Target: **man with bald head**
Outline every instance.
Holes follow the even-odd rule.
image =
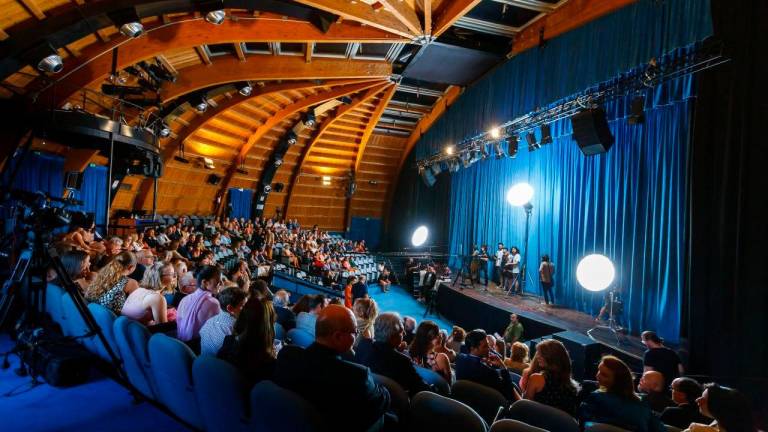
[[[350,351],[357,333],[355,316],[352,311],[340,305],[329,305],[320,312],[317,318],[315,330],[316,340],[306,350],[292,349],[282,349],[277,362],[275,381],[278,385],[296,392],[317,408],[325,422],[325,429],[339,431],[362,431],[377,430],[383,426],[383,418],[390,405],[390,395],[386,388],[375,383],[368,368],[342,359],[341,355]]]
[[[664,387],[665,382],[664,377],[659,371],[645,371],[638,384],[638,390],[641,394],[641,399],[648,404],[655,413],[661,414],[666,407],[674,406],[674,403],[666,395]]]

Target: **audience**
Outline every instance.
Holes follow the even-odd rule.
[[[664,377],[659,371],[645,371],[641,377],[637,389],[640,394],[641,400],[649,405],[652,410],[659,415],[667,408],[674,405],[671,399],[665,394]]]
[[[296,327],[296,316],[292,310],[288,307],[290,299],[290,293],[282,289],[276,292],[273,296],[273,306],[275,310],[277,321],[284,329],[286,331],[290,330]]]
[[[684,377],[674,379],[671,385],[672,399],[677,406],[665,408],[660,417],[663,423],[672,426],[682,429],[686,429],[693,423],[708,424],[710,420],[699,412],[696,400],[703,394],[703,388],[695,379]]]
[[[374,337],[374,323],[378,314],[378,308],[376,303],[373,299],[365,297],[367,298],[358,298],[353,305],[353,309],[357,322],[357,335],[353,346],[357,347],[362,339],[372,340]]]
[[[351,309],[353,305],[353,287],[357,282],[357,278],[351,275],[347,280],[344,290],[344,306]]]
[[[317,317],[326,306],[326,297],[321,294],[311,296],[308,300],[308,305],[309,311],[299,313],[296,318],[296,328],[303,330],[309,333],[314,337],[315,335],[316,323]]]
[[[451,363],[455,362],[457,352],[452,349],[448,347],[448,333],[444,330],[439,330],[438,340],[434,347],[434,351],[437,353],[441,353],[446,355]]]
[[[218,314],[210,318],[204,323],[199,332],[201,340],[201,354],[207,354],[216,355],[223,345],[225,338],[231,334],[236,320],[246,301],[246,293],[240,287],[229,287],[222,290],[217,297],[221,310]]]
[[[504,366],[501,358],[497,355],[490,352],[487,335],[484,330],[477,329],[469,332],[466,337],[465,343],[469,354],[458,354],[455,365],[456,379],[472,381],[495,389],[510,401],[519,398],[514,389],[509,372]]]
[[[136,269],[136,260],[133,253],[127,251],[115,256],[108,264],[101,268],[93,282],[89,285],[85,291],[85,297],[88,301],[97,303],[108,308],[113,312],[118,315],[122,314],[123,307],[129,294],[138,289],[138,284],[135,280],[128,277]]]
[[[77,284],[81,292],[85,292],[88,286],[96,277],[96,273],[90,272],[90,257],[86,252],[79,250],[72,250],[61,255],[61,261],[64,268],[70,279]],[[60,280],[58,283],[61,284]]]
[[[447,345],[449,348],[458,354],[463,352],[463,348],[466,335],[466,331],[462,328],[458,326],[453,326]]]
[[[388,292],[392,283],[390,277],[390,273],[388,268],[384,267],[381,272],[377,280],[380,287],[382,294]]]
[[[704,384],[704,392],[696,401],[701,414],[715,420],[709,424],[692,423],[685,432],[756,432],[757,430],[754,424],[750,404],[747,398],[737,390],[721,386],[715,383]]]
[[[218,351],[218,357],[226,360],[236,366],[241,373],[246,379],[249,388],[259,381],[273,378],[276,358],[274,339],[274,325],[277,319],[270,299],[261,299],[252,297],[243,306],[234,325],[232,334],[225,337],[222,348]]]
[[[372,429],[375,425],[383,424],[385,414],[390,406],[390,395],[386,388],[375,383],[369,369],[364,366],[343,360],[340,356],[350,351],[356,332],[356,321],[352,311],[342,306],[330,305],[321,311],[317,317],[315,342],[302,352],[283,355],[294,350],[281,349],[274,378],[277,384],[297,393],[314,406],[323,418],[326,430],[358,432]]]
[[[517,374],[522,374],[524,370],[530,368],[529,350],[528,346],[521,342],[515,342],[511,345],[510,352],[510,357],[505,360],[505,366]]]
[[[353,285],[351,291],[352,299],[353,306],[356,300],[362,298],[366,298],[369,296],[367,284],[366,277],[365,275],[361,275],[357,280],[357,282]]]
[[[522,373],[526,380],[520,382],[523,390],[523,397],[557,408],[575,416],[577,402],[578,388],[571,374],[571,360],[568,352],[565,347],[559,340],[549,339],[538,343],[536,347],[536,352],[529,368]]]
[[[261,279],[258,279],[249,285],[245,285],[249,288],[249,297],[255,297],[261,299],[265,299],[270,300],[273,298],[273,294],[270,290],[267,282]],[[240,286],[240,284],[237,285]]]
[[[197,277],[197,289],[193,292],[182,299],[177,310],[177,338],[186,342],[198,338],[200,329],[205,322],[210,318],[216,315],[221,311],[219,303],[215,297],[218,293],[221,282],[221,274],[219,269],[214,266],[206,266],[202,268]]]
[[[601,359],[596,377],[600,388],[588,395],[582,403],[578,411],[579,418],[583,423],[587,421],[610,424],[630,430],[640,432],[665,432],[666,428],[646,404],[642,403],[640,399],[633,391],[634,384],[630,369],[624,362],[613,356],[606,356]]]
[[[668,387],[674,379],[678,377],[684,373],[684,369],[681,361],[677,353],[663,345],[663,341],[654,331],[644,331],[641,335],[641,341],[648,349],[644,355],[643,361],[644,371],[649,371],[654,370],[660,372],[664,378],[664,388]]]
[[[403,319],[404,333],[405,331],[404,338],[404,342],[408,345],[410,345],[415,337],[416,321],[415,319],[409,316],[404,316]]]
[[[409,347],[409,353],[413,362],[417,365],[435,371],[449,383],[453,382],[452,375],[452,370],[448,356],[443,353],[439,353],[435,352],[435,346],[439,341],[439,328],[435,322],[428,320],[422,322],[418,325],[414,339]]]

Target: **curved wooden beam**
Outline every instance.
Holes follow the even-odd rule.
[[[375,86],[382,81],[374,81],[366,83],[349,85],[339,87],[320,93],[303,98],[285,107],[277,112],[269,118],[252,133],[228,168],[216,197],[221,197],[217,209],[217,214],[223,206],[224,194],[228,189],[237,167],[245,158],[253,146],[269,131],[280,123],[286,118],[291,116],[311,106],[316,105],[325,101],[349,95]]]
[[[186,94],[205,88],[235,82],[244,81],[312,79],[327,79],[342,78],[347,79],[386,78],[391,75],[392,65],[383,61],[370,61],[322,58],[316,58],[308,64],[303,57],[293,56],[260,56],[244,62],[232,57],[215,60],[211,65],[197,65],[182,69],[175,83],[165,83],[161,89],[161,94],[164,103]]]
[[[408,8],[408,6],[393,8],[386,8],[384,13],[380,10],[376,10],[372,5],[362,1],[336,0],[297,0],[297,2],[312,7],[341,16],[345,19],[359,22],[368,26],[376,28],[394,34],[411,39],[421,34],[420,29],[416,27],[410,22],[411,16],[405,12],[404,8]],[[407,15],[409,21],[407,26],[401,19],[405,20]],[[411,11],[414,17],[415,12]]]
[[[294,168],[289,184],[287,192],[287,198],[285,207],[286,217],[288,217],[288,210],[289,210],[294,187],[298,180],[305,161],[320,138],[327,130],[331,126],[344,115],[374,97],[388,86],[393,84],[384,83],[368,90],[365,94],[360,97],[355,99],[352,103],[339,107],[334,116],[327,119],[316,132],[309,144],[307,144],[298,161]]]
[[[200,45],[245,42],[328,42],[341,43],[350,42],[373,43],[383,43],[406,42],[410,40],[373,28],[347,23],[333,23],[325,34],[308,22],[267,17],[241,17],[237,20],[227,20],[219,26],[209,24],[201,18],[181,20],[166,24],[160,23],[152,28],[148,28],[143,36],[135,39],[117,38],[109,42],[93,44],[82,51],[81,61],[65,61],[65,69],[57,78],[54,84],[44,89],[37,98],[42,103],[58,106],[81,89],[106,78],[111,71],[112,63],[112,50],[118,47],[117,69],[121,70],[140,61],[149,59],[161,54],[169,49],[189,49]]]
[[[435,39],[451,27],[456,21],[462,17],[478,4],[479,4],[481,0],[453,0],[449,1],[443,1],[441,4],[440,10],[434,12],[432,19],[434,21],[432,35]]]

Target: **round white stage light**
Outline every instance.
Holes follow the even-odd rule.
[[[528,203],[533,198],[534,192],[532,187],[528,183],[522,182],[516,184],[509,189],[506,195],[506,198],[509,203],[514,206],[523,206]]]
[[[602,291],[609,287],[613,281],[615,276],[615,269],[613,264],[609,258],[600,254],[591,254],[583,258],[579,263],[576,270],[576,276],[579,283],[586,289],[590,291],[597,292]]]
[[[413,246],[418,247],[424,244],[428,237],[428,228],[425,226],[419,226],[413,233],[411,240]]]

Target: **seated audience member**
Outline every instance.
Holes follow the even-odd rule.
[[[530,366],[523,374],[526,378],[523,388],[523,397],[557,408],[575,416],[577,402],[578,388],[571,375],[571,359],[564,345],[560,341],[549,339],[538,343],[536,347],[536,352]]]
[[[356,330],[355,318],[352,311],[342,306],[330,305],[321,311],[316,321],[316,341],[305,350],[296,355],[282,355],[288,350],[282,350],[278,358],[274,381],[279,385],[295,392],[312,404],[323,418],[326,430],[357,432],[369,430],[378,424],[382,424],[384,416],[390,406],[390,395],[386,388],[375,383],[368,368],[341,359],[341,355],[350,351],[353,343]]]
[[[660,418],[664,424],[676,427],[681,429],[685,429],[689,427],[691,423],[709,424],[710,420],[700,413],[695,401],[701,396],[703,391],[702,387],[698,382],[690,378],[682,377],[674,379],[671,385],[672,399],[677,406],[671,407],[667,407],[662,413]]]
[[[409,354],[413,362],[417,365],[433,370],[439,374],[450,384],[452,381],[452,371],[449,358],[446,354],[435,352],[434,347],[439,341],[440,333],[439,328],[435,322],[428,320],[422,322],[418,325],[414,339],[409,347]]]
[[[362,339],[372,340],[374,337],[374,323],[378,314],[378,308],[376,302],[370,298],[358,298],[353,305],[353,312],[356,316],[358,332],[353,345],[356,348]]]
[[[193,272],[187,270],[187,272],[179,276],[179,290],[175,293],[173,301],[172,306],[177,308],[181,300],[187,295],[193,292],[197,289],[197,281]]]
[[[218,353],[218,357],[226,360],[236,366],[247,380],[247,388],[251,387],[256,383],[265,379],[273,379],[276,355],[274,343],[274,326],[276,319],[272,303],[269,299],[250,298],[243,307],[236,321],[231,335],[225,337],[222,348]]]
[[[229,279],[236,283],[238,286],[245,290],[251,286],[251,273],[247,261],[241,259],[232,271],[230,275]],[[271,294],[269,298],[271,299]]]
[[[282,289],[276,292],[273,296],[273,306],[275,310],[277,322],[287,331],[296,327],[296,316],[292,310],[288,306],[290,298],[290,293]]]
[[[390,274],[389,269],[385,267],[380,274],[377,281],[381,289],[381,292],[386,293],[390,288],[392,283],[390,279]]]
[[[261,279],[256,279],[250,286],[249,297],[255,297],[261,299],[271,300],[273,298],[273,294],[270,290],[267,282]]]
[[[357,278],[354,276],[350,276],[347,280],[344,290],[344,303],[345,307],[351,309],[353,305],[353,287],[357,282]]]
[[[151,249],[142,249],[134,253],[136,254],[137,264],[136,270],[128,277],[130,277],[140,282],[143,280],[146,269],[152,266],[155,261],[155,257]]]
[[[303,312],[309,312],[310,308],[309,305],[311,300],[314,296],[310,294],[306,294],[299,298],[299,299],[291,308],[292,312],[297,316]]]
[[[100,258],[97,262],[97,268],[102,268],[106,266],[106,264],[119,254],[122,252],[123,245],[123,241],[120,237],[116,236],[112,236],[106,241],[104,253],[102,254]]]
[[[629,367],[621,360],[613,356],[604,356],[600,363],[596,377],[600,388],[588,395],[579,407],[578,415],[582,423],[587,421],[610,424],[626,429],[639,432],[665,432],[666,428],[650,409],[633,391],[633,379]]]
[[[141,287],[154,291],[164,296],[168,304],[173,304],[177,286],[177,278],[175,268],[169,263],[161,261],[150,266],[145,272],[144,277],[140,283]]]
[[[476,329],[467,334],[465,342],[469,354],[458,354],[455,364],[456,379],[472,381],[492,388],[497,390],[509,400],[516,400],[520,397],[515,392],[508,370],[503,365],[502,358],[490,352],[487,336],[484,330]]]
[[[148,290],[142,290],[128,304],[128,298],[139,289],[138,283],[127,276],[135,270],[136,264],[134,253],[126,251],[117,255],[104,267],[99,271],[94,281],[85,291],[85,297],[88,301],[97,303],[108,308],[118,315],[125,315],[134,319],[144,319],[148,310],[152,310],[152,317],[148,321],[154,318],[158,322],[165,322],[165,300],[159,301],[149,301],[148,294],[154,293]],[[146,299],[148,308],[143,308]],[[155,292],[155,297],[163,298]]]
[[[301,329],[309,333],[314,337],[317,317],[319,314],[326,306],[325,296],[321,294],[312,296],[309,300],[309,312],[302,312],[297,315],[296,320],[296,328]]]
[[[451,363],[454,363],[457,353],[457,352],[448,347],[448,333],[444,330],[440,330],[439,333],[438,340],[434,347],[434,351],[437,353],[441,353],[446,355]]]
[[[701,396],[696,400],[700,413],[714,421],[708,424],[691,423],[685,432],[757,432],[752,418],[751,405],[746,397],[737,390],[721,386],[715,383],[704,384],[704,390]]]
[[[529,350],[528,346],[521,342],[516,342],[512,344],[510,351],[510,357],[505,360],[505,366],[517,374],[522,374],[524,370],[530,367]]]
[[[411,344],[415,336],[416,323],[415,319],[409,316],[403,316],[404,336],[404,341],[407,345]]]
[[[61,261],[66,272],[71,280],[77,284],[81,292],[85,291],[90,283],[94,280],[97,274],[90,271],[90,256],[86,252],[79,250],[72,250],[61,255]],[[61,284],[61,282],[54,280],[53,283]]]
[[[512,313],[514,314],[510,314],[510,323],[507,327],[504,332],[503,338],[505,342],[510,345],[518,341],[522,341],[522,337],[524,329],[522,324],[519,321],[517,314]]]
[[[378,316],[375,321],[374,341],[369,353],[362,363],[370,368],[372,372],[388,377],[398,383],[412,396],[421,391],[431,390],[430,386],[424,382],[417,372],[414,364],[409,357],[397,350],[403,341],[403,330],[401,318],[398,313],[388,312]]]
[[[453,326],[447,345],[447,346],[458,354],[465,351],[461,348],[463,348],[466,336],[466,331],[462,328],[458,326]]]
[[[182,277],[182,276],[188,273],[188,265],[186,260],[177,258],[174,258],[171,263],[175,270],[177,279],[179,282]],[[182,286],[178,281],[178,291],[182,296],[193,292],[193,290],[188,290],[189,287]]]
[[[645,353],[643,359],[644,371],[648,371],[652,370],[660,372],[664,377],[664,389],[668,388],[672,381],[685,372],[681,361],[676,352],[663,345],[663,341],[654,331],[644,331],[641,335],[641,341],[648,349]]]
[[[246,300],[246,293],[240,287],[230,287],[222,290],[219,294],[218,299],[221,310],[218,314],[210,318],[204,323],[199,332],[201,340],[201,355],[206,354],[216,355],[222,347],[225,338],[231,334],[236,320]]]
[[[360,298],[366,298],[369,296],[367,284],[366,277],[365,275],[361,275],[358,279],[356,283],[352,287],[352,304],[354,305],[355,301]]]
[[[649,405],[652,410],[657,414],[661,414],[665,408],[675,405],[670,398],[666,395],[664,385],[664,377],[659,371],[645,371],[640,379],[637,389],[641,400]]]
[[[214,266],[204,266],[197,275],[197,289],[192,293],[184,297],[180,303],[177,312],[177,335],[178,339],[187,342],[197,338],[199,335],[199,330],[207,320],[216,315],[221,311],[219,303],[215,297],[218,293],[221,282],[221,274],[219,269]]]

